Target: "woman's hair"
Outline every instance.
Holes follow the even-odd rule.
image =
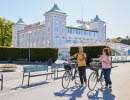
[[[110,49],[108,48],[104,48],[103,51],[107,54],[105,55],[110,56]]]

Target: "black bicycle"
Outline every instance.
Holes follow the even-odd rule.
[[[71,81],[75,80],[75,84],[78,85],[80,82],[79,73],[78,72],[77,61],[75,60],[69,60],[71,61],[67,61],[67,63],[64,63],[64,67],[66,71],[65,72],[63,75],[62,80],[62,86],[64,89],[68,88],[70,81],[73,80]]]
[[[101,62],[91,61],[90,66],[91,64],[90,69],[94,71],[90,74],[88,81],[88,87],[90,90],[94,90],[98,82],[100,82],[101,86],[104,86],[105,85],[105,81],[102,68],[101,67]],[[101,70],[100,75],[99,72],[100,68]],[[111,67],[114,68],[119,66],[113,66],[115,67]]]

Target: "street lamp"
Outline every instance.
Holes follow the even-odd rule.
[[[105,30],[105,36],[106,46],[107,48],[107,42],[106,31],[106,27],[107,27],[106,23],[104,24]]]
[[[29,31],[28,30],[29,38],[29,63],[30,61],[30,34],[33,32]]]

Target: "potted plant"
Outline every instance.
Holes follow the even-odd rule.
[[[0,70],[5,71],[15,71],[17,67],[16,65],[12,64],[4,64],[6,65],[2,65],[0,68]]]

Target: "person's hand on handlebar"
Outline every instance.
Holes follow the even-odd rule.
[[[69,59],[67,58],[63,60],[67,61]]]
[[[96,59],[92,58],[91,61],[94,61]]]

